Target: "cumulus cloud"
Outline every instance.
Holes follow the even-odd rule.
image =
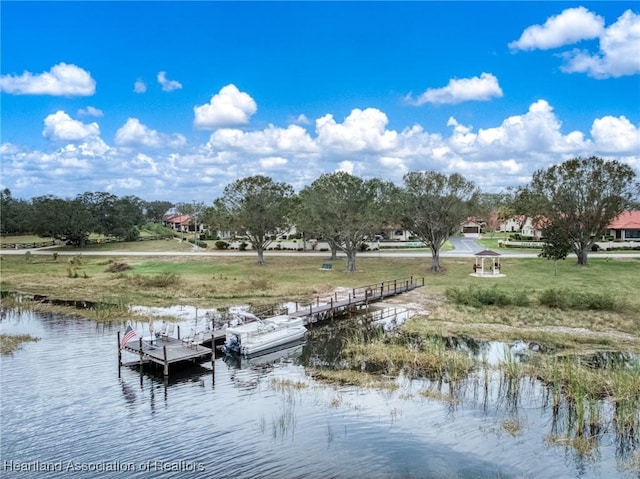
[[[65,96],[89,96],[95,93],[96,82],[87,71],[73,64],[59,63],[51,68],[49,72],[45,72],[40,74],[33,74],[27,71],[20,75],[6,75],[0,76],[0,91],[7,93],[19,95],[42,95]]]
[[[143,124],[136,118],[129,118],[123,127],[117,130],[115,138],[115,144],[119,146],[124,146],[128,147],[137,146],[142,146],[152,148],[158,148],[168,146],[178,147],[186,144],[186,138],[181,135],[168,136],[150,128]]]
[[[233,150],[251,154],[264,155],[273,155],[280,153],[295,152],[299,154],[312,154],[317,152],[318,148],[305,129],[296,125],[290,125],[285,129],[270,125],[262,131],[246,132],[236,129],[218,129],[211,135],[208,146],[217,150]]]
[[[147,91],[147,87],[145,83],[142,80],[138,79],[134,84],[134,92],[137,93],[144,93]]]
[[[591,135],[595,144],[595,148],[604,153],[621,153],[636,154],[640,153],[640,127],[634,125],[624,116],[616,117],[608,116],[593,120],[591,131]]]
[[[640,72],[640,15],[628,10],[620,16],[616,22],[606,29],[600,38],[600,51],[596,53],[591,53],[585,50],[575,50],[563,53],[562,56],[566,63],[561,69],[568,73],[583,72],[595,78],[617,77],[636,74]]]
[[[396,145],[397,137],[397,132],[385,129],[389,121],[386,114],[375,108],[368,108],[364,110],[355,109],[345,118],[344,123],[338,124],[330,113],[316,120],[317,143],[323,150],[346,153],[361,152],[382,152],[390,150]]]
[[[158,73],[157,78],[158,83],[161,85],[163,91],[168,92],[173,91],[177,89],[182,89],[182,85],[180,82],[173,80],[168,80],[166,77],[166,72],[162,71]]]
[[[640,72],[640,16],[628,9],[619,17],[615,23],[605,28],[603,18],[582,7],[566,9],[559,15],[549,18],[545,24],[528,27],[522,34],[519,40],[510,43],[509,47],[513,50],[551,49],[576,43],[582,40],[598,38],[600,49],[596,52],[575,48],[570,51],[561,52],[559,56],[566,62],[560,67],[564,73],[585,73],[594,78],[601,79],[636,74]]]
[[[468,101],[486,101],[496,97],[503,97],[503,92],[496,77],[490,73],[483,73],[477,77],[458,79],[451,79],[446,87],[427,90],[414,100],[408,95],[406,99],[409,103],[419,106],[426,103],[443,104],[453,104]]]
[[[92,106],[87,106],[87,108],[78,110],[78,115],[81,116],[103,117],[104,115],[103,111],[99,109]]]
[[[115,147],[111,148],[101,140],[97,125],[73,120],[64,111],[49,116],[45,124],[45,137],[68,142],[49,151],[34,151],[8,143],[0,146],[3,159],[3,183],[17,196],[31,195],[33,191],[49,191],[54,194],[74,196],[79,191],[112,191],[117,194],[128,194],[143,187],[131,179],[144,178],[144,199],[165,199],[170,184],[174,196],[189,201],[195,197],[209,198],[221,193],[225,185],[239,178],[266,173],[278,181],[285,181],[297,189],[303,188],[324,173],[342,170],[365,178],[377,177],[399,184],[407,171],[434,170],[446,173],[459,172],[486,191],[497,191],[507,186],[519,185],[529,181],[533,172],[573,157],[595,155],[622,161],[637,169],[640,165],[640,126],[623,116],[604,116],[594,119],[590,131],[563,131],[562,124],[549,101],[539,99],[521,112],[494,123],[475,127],[449,117],[447,133],[433,133],[416,124],[398,131],[389,128],[386,113],[374,108],[355,109],[339,123],[329,114],[316,119],[315,134],[297,125],[280,128],[272,125],[253,131],[225,128],[212,132],[207,144],[176,148],[173,144],[185,146],[185,139],[153,130],[132,117],[116,132]],[[45,185],[56,184],[55,192]],[[73,174],[82,168],[82,175]]]
[[[261,158],[259,161],[260,167],[264,169],[272,169],[281,167],[287,165],[288,161],[286,158],[280,157],[268,157],[266,158]]]
[[[540,49],[545,50],[559,47],[578,42],[582,40],[596,38],[600,36],[604,29],[604,19],[581,6],[581,7],[567,9],[558,15],[550,17],[543,25],[533,25],[525,29],[517,41],[509,43],[509,47],[513,50],[531,50]]]
[[[72,119],[68,114],[63,111],[58,111],[54,114],[48,115],[44,121],[44,128],[42,134],[45,138],[56,141],[80,141],[99,136],[100,132],[99,127],[97,123],[85,124],[79,121]]]
[[[235,85],[229,84],[221,89],[216,95],[213,95],[209,103],[199,106],[194,106],[194,127],[202,129],[214,129],[224,127],[233,127],[247,125],[251,116],[256,113],[257,109],[256,103],[250,95],[244,92],[240,92]]]

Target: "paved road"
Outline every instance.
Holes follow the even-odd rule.
[[[161,257],[212,257],[221,256],[256,257],[256,251],[231,251],[209,250],[178,252],[165,252],[111,251],[80,250],[76,251],[58,251],[59,256],[73,256],[80,254],[87,256],[116,257],[120,256]],[[406,249],[408,250],[397,250],[366,252],[359,252],[356,257],[404,258],[408,257],[431,258],[431,251],[422,249],[418,250]],[[476,252],[483,249],[473,240],[466,238],[454,238],[462,240],[455,250],[440,253],[440,257],[473,257]],[[312,251],[272,251],[265,251],[265,258],[272,257],[284,257],[295,256],[316,257],[320,260],[326,259],[329,253]],[[51,255],[56,247],[47,247],[34,249],[0,249],[0,255],[24,255],[27,251],[34,255]],[[640,253],[611,253],[603,252],[591,254],[590,258],[599,257],[620,258],[640,258]],[[528,253],[520,251],[500,254],[502,258],[536,258],[538,253]],[[341,253],[338,257],[345,257]],[[576,255],[569,255],[570,259]]]

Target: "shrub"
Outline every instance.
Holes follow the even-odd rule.
[[[222,249],[220,250],[228,249],[229,247],[229,243],[223,240],[219,240],[215,242],[215,245],[217,249]]]
[[[162,288],[175,285],[179,283],[180,277],[178,274],[165,272],[160,274],[152,276],[135,275],[130,279],[136,286],[147,287],[155,287]]]
[[[119,263],[115,262],[110,264],[107,269],[107,272],[114,273],[120,272],[131,269],[131,266],[130,266],[125,263]]]
[[[483,306],[528,306],[530,301],[525,291],[518,291],[511,294],[494,286],[490,288],[469,287],[464,290],[457,288],[453,288],[447,289],[445,293],[447,298],[455,303],[460,304],[478,307]]]
[[[247,249],[248,245],[249,244],[244,241],[242,241],[239,245],[239,250],[241,251],[245,251]]]
[[[538,299],[540,304],[551,308],[564,309],[606,311],[618,311],[624,309],[624,303],[617,300],[608,293],[583,293],[566,290],[550,289],[546,289],[539,294]]]

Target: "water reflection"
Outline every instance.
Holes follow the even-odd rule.
[[[369,341],[379,337],[379,328],[361,320],[339,321],[311,329],[306,342],[282,352],[239,361],[222,357],[171,371],[168,381],[148,368],[124,368],[118,379],[116,333],[121,324],[102,324],[55,315],[1,311],[0,326],[2,333],[30,333],[43,339],[1,359],[2,374],[0,381],[3,404],[0,444],[3,461],[73,461],[87,463],[118,460],[138,465],[151,461],[199,463],[207,470],[202,477],[227,476],[230,470],[235,478],[414,477],[583,477],[637,477],[638,469],[630,465],[639,450],[637,409],[631,412],[634,428],[621,427],[614,419],[626,405],[603,398],[580,402],[528,375],[526,367],[534,361],[534,347],[447,339],[446,347],[480,359],[477,367],[463,378],[430,379],[401,373],[393,380],[397,388],[383,390],[319,384],[305,374],[305,367],[339,367],[344,364],[342,348],[348,335],[359,334]],[[179,469],[168,474],[158,468],[150,471],[134,470],[127,477],[193,477],[193,471]],[[122,473],[103,473],[100,477],[122,477]],[[47,477],[70,477],[56,472]],[[20,477],[43,477],[27,472]]]

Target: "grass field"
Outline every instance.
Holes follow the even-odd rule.
[[[610,259],[592,257],[588,267],[576,267],[574,260],[559,261],[557,276],[552,261],[537,259],[504,258],[501,267],[507,277],[496,279],[471,277],[473,260],[469,258],[441,258],[446,272],[439,274],[427,273],[430,262],[430,254],[409,258],[357,257],[357,273],[345,273],[345,259],[336,260],[332,271],[320,271],[324,259],[303,256],[273,257],[266,256],[267,264],[262,267],[255,266],[255,257],[222,256],[194,258],[190,257],[134,257],[56,256],[52,255],[1,255],[1,289],[41,294],[60,299],[100,301],[147,305],[189,304],[199,306],[229,306],[238,302],[271,303],[294,300],[303,302],[339,287],[356,287],[387,280],[409,277],[425,277],[426,286],[419,293],[430,301],[442,302],[446,289],[475,287],[500,289],[510,293],[524,294],[532,299],[532,306],[523,310],[504,308],[492,312],[494,322],[513,322],[502,317],[537,316],[542,308],[535,307],[535,297],[548,288],[598,294],[604,291],[624,307],[617,322],[621,330],[637,334],[640,302],[637,285],[640,269],[640,260],[632,258]],[[165,251],[169,248],[191,248],[187,244],[168,240],[126,244],[129,250]],[[575,313],[554,313],[544,315],[552,324],[562,320],[551,316],[569,316]],[[106,252],[115,245],[108,244],[94,247]],[[487,315],[485,307],[483,312],[471,313],[475,317]],[[606,318],[595,322],[607,322]]]

